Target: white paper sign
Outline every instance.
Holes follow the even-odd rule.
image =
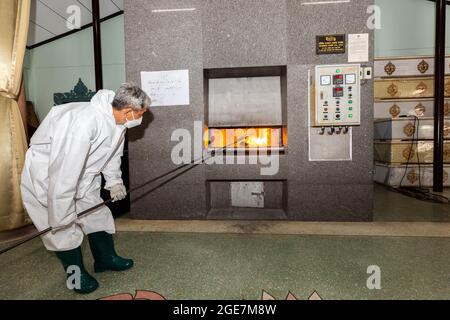
[[[172,70],[174,71],[169,71],[141,72],[141,77],[142,89],[149,95],[152,100],[151,107],[164,106],[173,106],[188,105],[190,104],[189,91],[189,70]]]
[[[369,62],[369,36],[368,32],[363,34],[348,34],[348,62]]]

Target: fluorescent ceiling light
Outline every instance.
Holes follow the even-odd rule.
[[[189,11],[193,11],[197,9],[195,8],[184,8],[180,9],[156,9],[152,10],[153,13],[168,12],[172,12]]]
[[[330,0],[326,1],[318,1],[302,2],[301,5],[315,5],[332,4],[345,3],[349,3],[352,1],[350,0]]]

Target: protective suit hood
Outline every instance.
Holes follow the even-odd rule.
[[[106,113],[112,117],[113,119],[112,107],[112,103],[114,99],[115,95],[115,92],[110,90],[101,90],[97,92],[97,93],[91,100],[91,104],[96,107],[97,107],[102,111]]]

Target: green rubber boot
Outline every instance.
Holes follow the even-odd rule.
[[[74,273],[68,274],[68,268],[72,266],[77,266],[80,270],[80,283],[79,288],[74,288],[73,290],[78,293],[85,294],[91,293],[97,289],[99,285],[96,279],[91,276],[85,269],[83,262],[81,247],[71,250],[67,251],[55,252],[60,261],[61,261],[68,278]],[[70,272],[74,272],[71,269]]]
[[[94,259],[94,269],[96,273],[107,271],[123,271],[129,269],[133,266],[134,262],[130,259],[126,259],[118,256],[114,248],[114,244],[112,235],[106,232],[96,232],[88,235],[89,242]]]

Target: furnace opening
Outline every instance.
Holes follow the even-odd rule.
[[[230,150],[258,151],[259,150],[284,152],[287,147],[287,131],[286,98],[287,94],[286,81],[286,67],[282,66],[270,67],[231,68],[219,69],[205,69],[205,107],[206,121],[205,148],[212,149],[226,147]]]

